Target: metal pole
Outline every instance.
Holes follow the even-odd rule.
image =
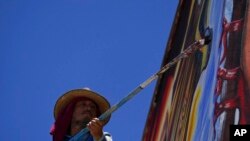
[[[195,41],[194,43],[190,45],[184,50],[176,57],[167,64],[161,68],[158,72],[154,74],[142,83],[131,92],[119,102],[118,103],[114,105],[100,116],[99,119],[102,120],[106,119],[109,116],[115,111],[131,99],[147,86],[154,80],[156,79],[174,65],[181,60],[188,57],[192,54],[198,49],[204,45],[205,45],[205,42],[208,42],[204,39],[200,39],[202,40]],[[77,138],[89,131],[89,130],[87,127],[83,129],[69,140],[70,141],[76,141]]]

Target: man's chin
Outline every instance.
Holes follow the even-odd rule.
[[[87,123],[89,122],[93,119],[89,116],[83,116],[79,117],[79,115],[76,119],[75,117],[73,121],[76,121],[78,123],[84,123],[82,122]]]
[[[84,119],[86,120],[78,119],[77,120],[76,119],[74,123],[83,127],[87,127],[85,126],[91,121],[89,120],[88,120]]]
[[[85,116],[81,118],[78,119],[84,122],[90,122],[92,119],[93,118],[89,116]]]

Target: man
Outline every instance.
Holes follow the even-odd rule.
[[[110,104],[104,97],[93,91],[87,88],[83,89],[75,89],[68,92],[61,96],[57,101],[54,108],[54,113],[55,123],[51,129],[51,133],[53,136],[53,141],[68,141],[81,130],[86,127],[89,129],[89,132],[77,138],[77,141],[112,141],[112,138],[110,134],[106,132],[103,132],[103,126],[110,120],[110,116],[103,121],[101,121],[97,118],[108,109],[110,108]]]

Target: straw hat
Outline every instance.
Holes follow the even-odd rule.
[[[102,96],[99,94],[93,91],[88,88],[84,88],[82,89],[75,89],[67,92],[60,97],[57,101],[54,108],[54,118],[57,119],[59,113],[66,108],[67,105],[73,100],[84,97],[89,99],[95,102],[97,105],[101,115],[103,113],[106,111],[110,108],[110,104],[107,99]],[[104,121],[105,124],[109,121],[110,117],[109,115]]]

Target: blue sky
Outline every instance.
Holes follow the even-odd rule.
[[[49,133],[50,127],[54,121],[53,114],[54,105],[58,97],[70,89],[88,87],[100,93],[108,99],[112,106],[118,102],[136,87],[159,69],[163,58],[168,37],[176,10],[177,0],[135,0],[131,1],[119,0],[107,0],[103,1],[91,0],[44,0],[40,1],[30,0],[0,0],[0,99],[1,115],[0,140],[4,141],[48,141],[52,139]],[[141,140],[155,85],[155,82],[152,84],[114,113],[109,123],[104,129],[112,134],[114,140],[121,141],[137,141]]]

